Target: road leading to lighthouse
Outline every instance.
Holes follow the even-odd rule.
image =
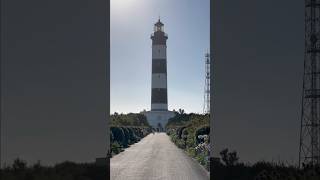
[[[123,152],[111,158],[111,180],[209,180],[208,172],[195,161],[188,156],[180,149],[176,147],[165,133],[157,133],[155,134],[151,134],[146,137]]]

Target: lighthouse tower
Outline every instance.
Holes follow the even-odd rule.
[[[154,128],[159,131],[163,131],[166,124],[169,118],[174,117],[175,113],[171,111],[168,111],[168,104],[167,81],[167,47],[166,43],[168,38],[167,34],[164,31],[164,25],[159,19],[157,23],[154,24],[154,31],[151,36],[152,44],[152,71],[151,94],[151,111],[144,112],[150,125]]]
[[[157,23],[154,26],[154,32],[151,36],[152,42],[152,79],[151,102],[151,110],[154,111],[167,111],[168,109],[167,86],[167,63],[166,42],[168,38],[164,31],[163,23],[159,19]]]

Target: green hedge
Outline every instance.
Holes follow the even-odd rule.
[[[202,146],[205,141],[198,138],[199,135],[209,135],[210,131],[209,120],[209,115],[193,114],[177,114],[176,117],[170,119],[167,126],[167,134],[170,136],[172,141],[180,148],[186,150],[187,154],[196,159],[200,164],[204,166],[209,170],[209,156],[208,143],[206,146]],[[205,148],[198,148],[200,147],[207,147]]]
[[[200,135],[209,135],[210,133],[210,126],[206,125],[204,126],[202,126],[198,127],[198,128],[195,133],[196,143],[199,144],[200,142],[204,142],[197,137]]]
[[[124,150],[124,149],[129,147],[130,145],[138,142],[144,137],[148,135],[148,134],[152,132],[150,127],[113,127],[115,126],[111,127],[111,150],[112,154],[117,154]]]

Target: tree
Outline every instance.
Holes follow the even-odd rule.
[[[28,164],[24,161],[18,158],[16,160],[15,158],[13,165],[12,166],[14,171],[21,171],[26,169],[27,165]]]
[[[177,110],[180,112],[178,113],[182,115],[183,113],[184,115],[184,110],[182,109]]]
[[[227,148],[223,150],[220,153],[222,161],[224,162],[226,166],[233,166],[238,163],[239,157],[238,158],[237,153],[236,151],[230,152],[229,151]]]

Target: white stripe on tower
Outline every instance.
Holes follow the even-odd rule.
[[[152,107],[154,110],[158,110],[167,109],[167,104],[160,103],[162,104],[157,103],[153,103],[152,106]]]
[[[167,88],[167,77],[165,73],[153,73],[152,76],[152,88]]]

